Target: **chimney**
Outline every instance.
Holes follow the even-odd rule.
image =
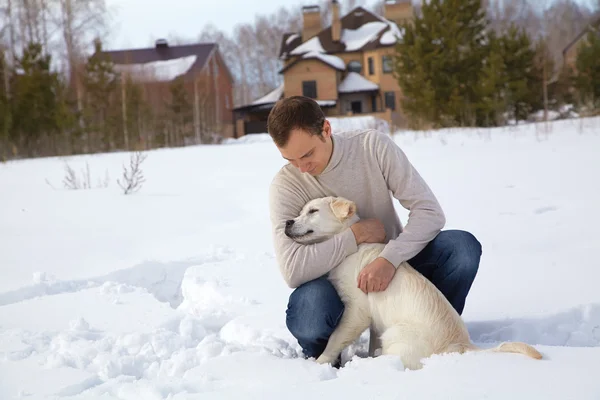
[[[331,24],[332,32],[332,40],[335,42],[339,42],[341,38],[341,22],[340,17],[339,2],[336,0],[331,0],[331,4],[332,26]]]
[[[157,39],[155,43],[155,47],[158,49],[164,49],[168,48],[168,43],[166,39]]]
[[[312,5],[308,6],[304,6],[302,9],[303,15],[303,20],[302,41],[304,42],[319,33],[322,29],[321,21],[320,8],[318,5]]]
[[[384,17],[389,20],[398,24],[403,22],[412,20],[413,16],[413,8],[411,0],[385,0],[384,7]]]

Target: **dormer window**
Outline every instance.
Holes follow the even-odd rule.
[[[355,72],[360,74],[362,70],[362,64],[358,61],[353,60],[348,63],[347,68],[348,72]]]

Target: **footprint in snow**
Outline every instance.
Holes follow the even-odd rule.
[[[534,211],[535,214],[543,214],[549,212],[557,211],[558,209],[557,207],[553,206],[546,206],[548,207],[543,207],[539,208]]]

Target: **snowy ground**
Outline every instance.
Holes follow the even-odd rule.
[[[268,182],[284,161],[267,138],[259,136],[230,145],[151,151],[143,165],[147,182],[139,193],[124,197],[115,182],[129,156],[123,153],[58,159],[39,159],[0,163],[0,400],[17,399],[254,399],[366,398],[555,399],[600,399],[600,263],[595,252],[600,242],[600,178],[600,118],[554,122],[546,133],[542,124],[492,130],[452,130],[428,133],[400,132],[395,137],[438,196],[447,214],[447,228],[469,229],[481,240],[484,250],[480,271],[463,313],[474,341],[488,347],[502,340],[522,340],[537,346],[546,359],[537,362],[515,354],[480,354],[437,356],[427,360],[423,371],[404,371],[400,362],[390,357],[365,358],[367,335],[344,353],[345,368],[338,370],[299,358],[300,349],[285,327],[285,307],[290,291],[280,277],[272,252],[267,203]],[[109,187],[75,191],[62,189],[65,160],[79,172],[89,162],[93,184],[109,175]],[[404,222],[407,213],[398,208]]]

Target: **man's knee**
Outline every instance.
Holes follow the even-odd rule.
[[[448,230],[440,233],[436,239],[440,239],[440,245],[447,247],[452,259],[454,268],[460,273],[461,277],[469,278],[473,279],[477,273],[479,266],[482,253],[482,246],[475,236],[469,232],[460,230]]]
[[[304,284],[295,289],[290,296],[288,307],[286,313],[286,325],[293,336],[300,340],[309,341],[328,338],[331,334],[339,322],[344,310],[344,305],[332,284],[325,278],[320,278]]]

